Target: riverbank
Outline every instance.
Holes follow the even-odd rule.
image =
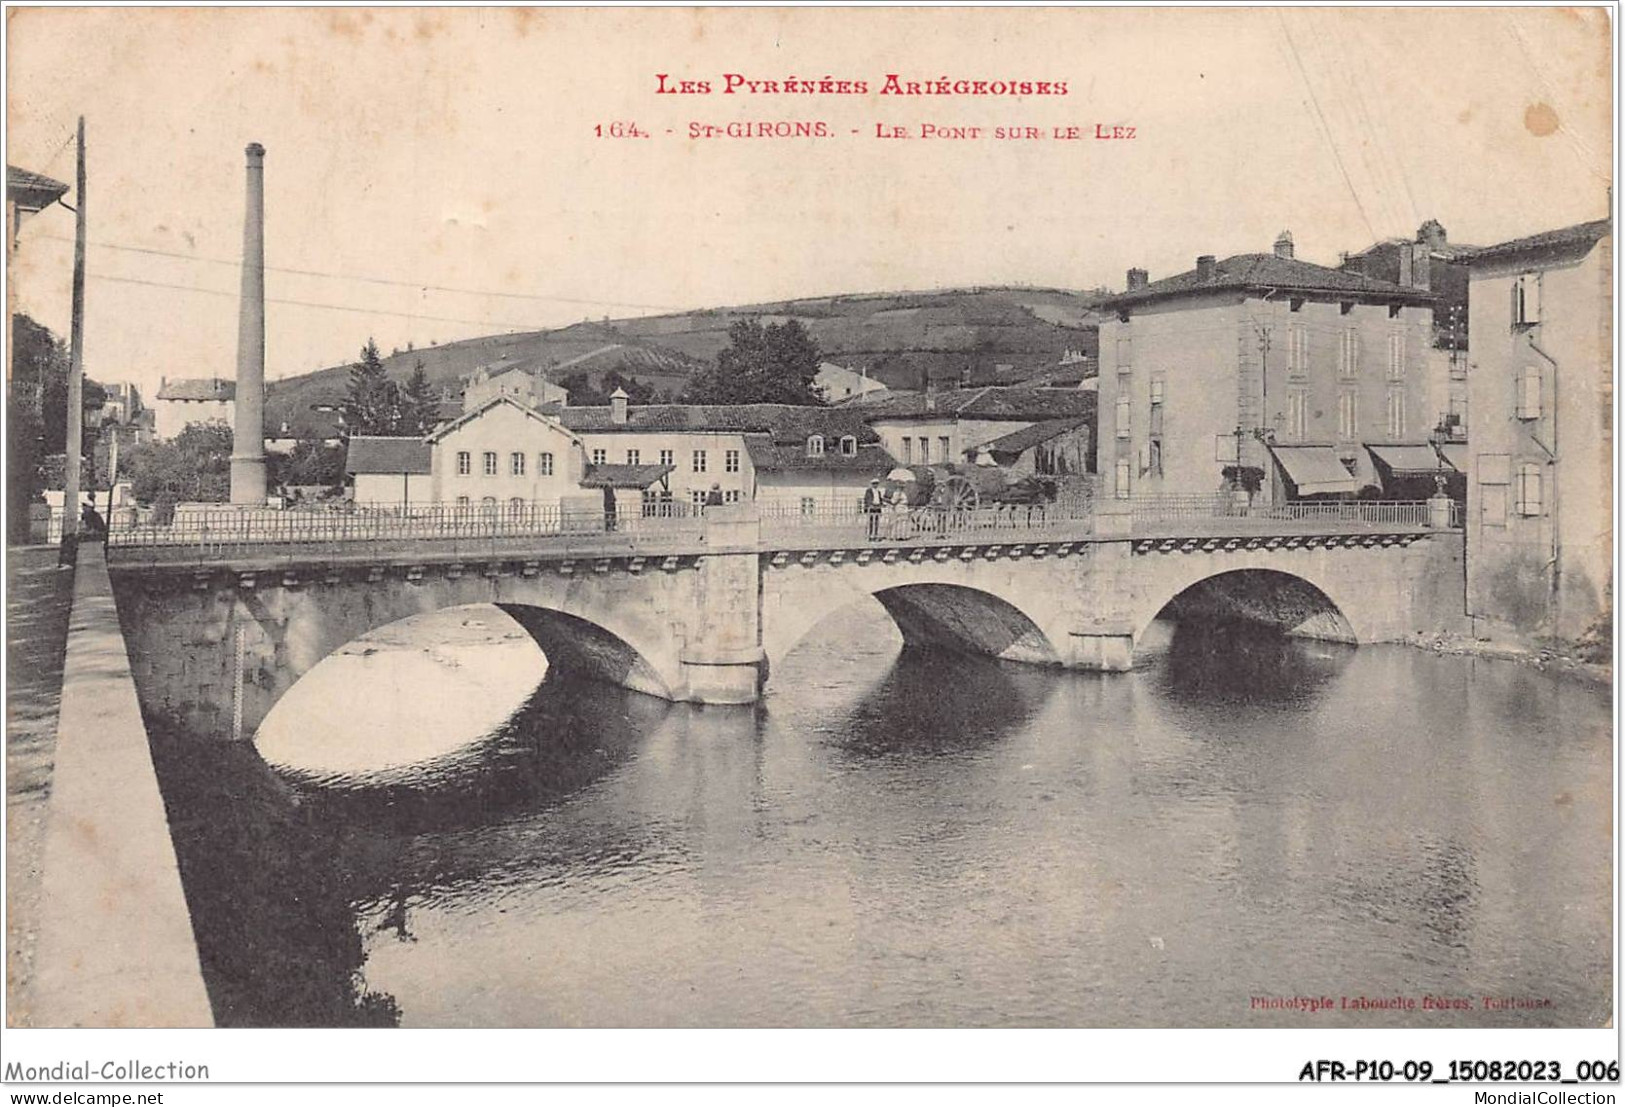
[[[74,573],[58,570],[56,546],[14,547],[7,551],[6,641],[7,645],[6,763],[7,767],[6,822],[6,952],[8,1024],[17,1028],[33,1025],[31,995],[39,930],[42,854],[55,754],[65,651]]]
[[[1418,634],[1412,644],[1442,655],[1466,656],[1512,662],[1592,685],[1612,687],[1611,646],[1605,638],[1591,636],[1578,640],[1533,638],[1502,636],[1479,638],[1447,632]],[[1599,656],[1611,659],[1606,661],[1596,660]]]

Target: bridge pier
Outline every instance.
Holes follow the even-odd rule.
[[[759,545],[761,520],[751,505],[709,506],[705,516],[706,555],[699,561],[696,597],[699,609],[679,656],[686,688],[680,698],[688,702],[724,705],[750,704],[758,701],[768,670],[761,642]]]

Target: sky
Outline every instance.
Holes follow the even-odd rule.
[[[88,127],[86,372],[96,380],[133,380],[150,398],[161,378],[234,374],[246,143],[266,146],[267,375],[273,379],[351,360],[370,336],[384,349],[603,318],[835,293],[998,284],[1121,289],[1128,266],[1145,266],[1154,279],[1191,268],[1197,255],[1267,251],[1280,230],[1291,229],[1300,258],[1324,263],[1437,218],[1455,241],[1484,244],[1605,215],[1612,170],[1611,27],[1601,9],[219,9],[9,9],[7,163],[72,181],[74,120],[84,114]],[[12,305],[67,335],[74,216],[60,206],[25,222],[10,267]],[[880,95],[887,73],[904,80],[1065,81],[1066,95]],[[829,138],[689,138],[690,124],[823,122]],[[728,72],[753,80],[864,80],[866,94],[721,92]],[[709,94],[658,94],[657,75],[711,83]],[[979,138],[922,138],[924,125],[984,128]],[[612,123],[636,123],[648,138],[598,136]],[[998,127],[1037,128],[1043,139],[996,139]],[[1133,138],[1094,139],[1096,128],[1133,128]]]

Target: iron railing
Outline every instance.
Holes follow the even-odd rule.
[[[287,550],[370,553],[381,547],[418,545],[429,551],[471,554],[515,552],[540,544],[547,549],[562,542],[586,548],[600,545],[618,550],[653,545],[698,544],[703,536],[703,515],[688,504],[658,503],[628,512],[610,513],[540,504],[501,506],[432,503],[396,505],[347,505],[343,508],[315,510],[212,507],[182,507],[168,523],[113,524],[106,538],[110,558],[208,559],[263,554],[274,556]]]
[[[1434,501],[1385,501],[1355,500],[1272,503],[1242,499],[1226,494],[1192,496],[1143,496],[1131,498],[1127,505],[1136,529],[1149,525],[1197,519],[1255,520],[1262,524],[1298,523],[1373,526],[1396,526],[1421,529],[1435,526]],[[1455,528],[1462,526],[1462,505],[1451,500],[1448,526]]]

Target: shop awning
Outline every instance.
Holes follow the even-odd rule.
[[[1468,450],[1466,443],[1444,443],[1439,446],[1439,450],[1450,467],[1465,474],[1469,465]]]
[[[599,464],[589,466],[579,482],[580,487],[588,488],[645,489],[674,470],[675,466],[668,464],[663,465],[647,464],[640,465],[626,464]]]
[[[1300,495],[1355,492],[1359,484],[1339,459],[1332,446],[1272,446],[1271,451]]]
[[[1445,467],[1434,448],[1429,444],[1369,445],[1365,446],[1377,460],[1387,467],[1397,476],[1433,475]]]

